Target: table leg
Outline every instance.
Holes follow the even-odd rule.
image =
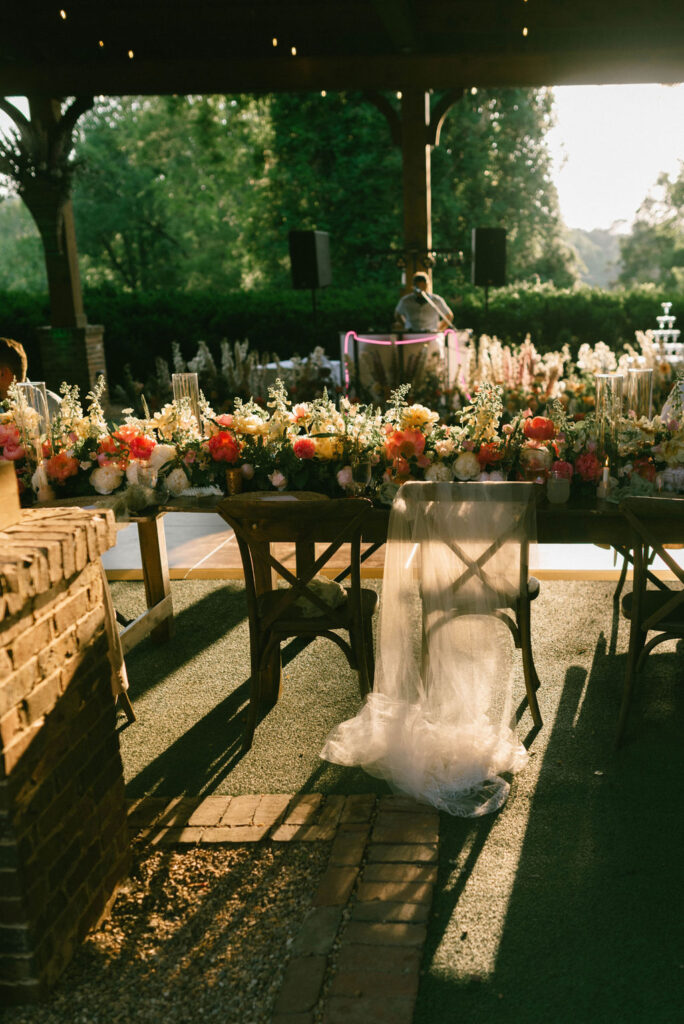
[[[280,696],[282,687],[282,667],[280,645],[278,644],[273,647],[256,689],[260,697],[261,711],[265,713],[276,704]],[[255,588],[258,596],[274,589],[274,574],[268,560],[270,545],[265,541],[262,545],[253,544]]]
[[[169,571],[163,520],[163,516],[156,516],[151,518],[138,521],[138,532],[147,605],[149,609],[168,598],[169,612],[159,624],[152,629],[150,635],[157,643],[169,640],[173,630],[173,617]]]

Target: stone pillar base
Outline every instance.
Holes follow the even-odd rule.
[[[100,325],[87,325],[83,327],[55,328],[48,326],[38,328],[38,335],[43,368],[43,375],[47,385],[50,389],[58,391],[62,380],[78,386],[83,397],[93,387],[98,376],[106,373],[104,345],[104,327]]]

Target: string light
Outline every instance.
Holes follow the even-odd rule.
[[[528,35],[528,29],[527,27],[523,27],[522,32],[523,37],[527,37]]]
[[[104,46],[104,44],[103,40],[99,40],[98,42],[98,46],[101,48],[105,47]]]
[[[396,94],[396,98],[399,100],[401,100],[403,95],[401,91],[398,91]]]
[[[327,91],[325,90],[321,90],[321,94],[320,92],[321,97],[325,98],[327,95]]]
[[[292,46],[291,49],[291,54],[292,56],[296,56],[297,52],[297,50],[295,46]]]
[[[470,91],[473,96],[477,94],[478,90],[477,91],[477,87],[471,87],[471,89]]]
[[[60,9],[59,14],[59,15],[62,20],[66,20],[67,18],[67,13],[64,9]]]
[[[275,37],[273,37],[272,40],[272,45],[273,47],[277,47],[278,43],[278,39]]]
[[[128,52],[128,57],[129,59],[133,59],[134,57],[134,51],[131,49],[129,49]]]

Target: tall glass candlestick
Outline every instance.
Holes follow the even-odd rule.
[[[620,374],[595,374],[596,388],[596,416],[598,428],[598,444],[599,454],[602,459],[608,458],[612,461],[616,460],[617,454],[617,439],[619,422],[622,412],[624,377]]]
[[[197,421],[199,433],[202,434],[202,420],[200,410],[198,377],[197,373],[174,373],[172,377],[173,399],[180,404],[184,399],[189,405],[191,410]]]
[[[637,418],[646,417],[650,419],[652,414],[653,368],[629,368],[627,374],[627,409],[636,413]]]
[[[37,464],[43,459],[42,442],[47,438],[50,422],[45,382],[19,382],[17,387],[19,403],[15,413],[17,424],[24,438],[35,450]]]

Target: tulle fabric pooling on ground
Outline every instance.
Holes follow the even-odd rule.
[[[357,716],[337,726],[327,738],[321,757],[341,765],[359,765],[371,774],[387,779],[394,788],[457,816],[476,816],[498,810],[507,798],[510,786],[501,773],[515,773],[525,766],[528,755],[513,729],[512,680],[513,643],[508,627],[493,614],[510,605],[519,589],[521,543],[534,532],[532,485],[503,483],[441,484],[409,482],[400,489],[391,512],[385,562],[374,688]]]

